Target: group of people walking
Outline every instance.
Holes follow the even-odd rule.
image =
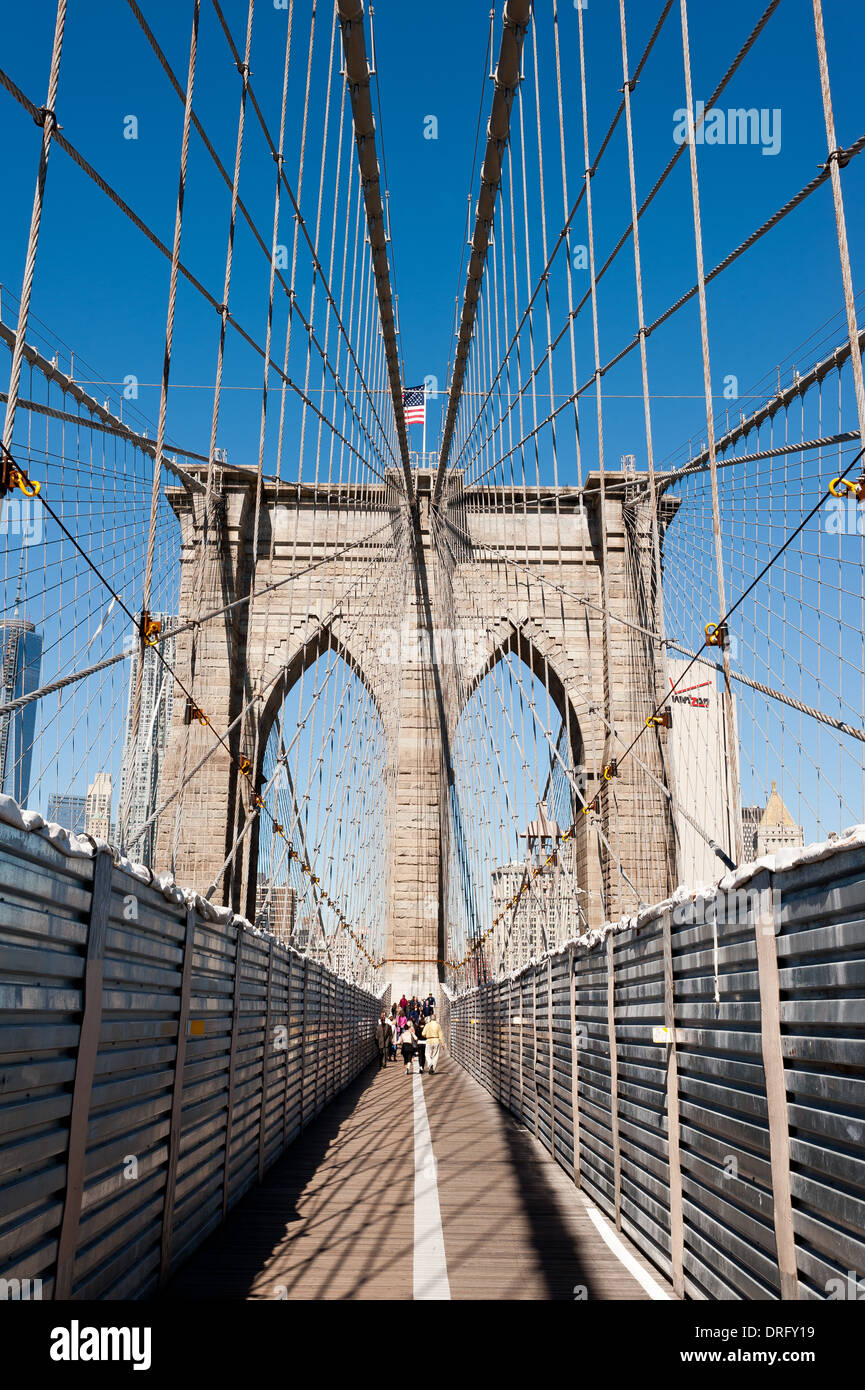
[[[382,1009],[375,1033],[382,1068],[386,1068],[388,1060],[396,1061],[401,1053],[406,1074],[412,1073],[415,1055],[418,1060],[418,1070],[422,1075],[427,1068],[430,1074],[434,1074],[437,1068],[443,1036],[441,1027],[435,1015],[435,997],[431,994],[422,1000],[415,997],[408,999],[403,995],[398,1004],[394,1004],[389,1015],[386,1010]]]

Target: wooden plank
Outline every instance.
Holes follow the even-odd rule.
[[[159,1281],[160,1287],[165,1283],[170,1269],[177,1172],[182,1123],[182,1103],[194,951],[195,911],[187,908],[186,917],[173,1084],[162,1224]]]
[[[667,1045],[666,1104],[669,1177],[670,1249],[674,1291],[679,1298],[684,1298],[684,1234],[680,1134],[678,1062],[676,1035],[674,976],[671,914],[669,910],[663,914],[662,926],[664,965],[664,1008],[665,1024],[670,1033],[670,1041]]]
[[[761,922],[758,916],[755,922],[755,936],[760,995],[761,1033],[769,1128],[775,1234],[782,1301],[798,1301],[798,1276],[792,1212],[790,1166],[790,1140],[784,1064],[781,1039],[779,976],[774,922]]]
[[[113,863],[110,853],[96,853],[93,862],[83,993],[83,1007],[76,1058],[67,1153],[66,1191],[58,1247],[54,1299],[58,1301],[70,1299],[83,1195],[89,1114],[102,1017],[102,999],[105,943],[109,917]]]
[[[242,1198],[225,1225],[177,1274],[166,1292],[170,1298],[242,1298],[250,1300],[412,1300],[413,1165],[394,1162],[393,1135],[408,1135],[409,1157],[414,1119],[412,1082],[400,1062],[360,1075],[267,1173],[263,1184]],[[504,1117],[500,1104],[450,1056],[445,1055],[435,1076],[422,1078],[434,1156],[448,1276],[453,1300],[646,1300],[646,1290],[604,1242],[572,1182],[528,1132]],[[629,1253],[647,1271],[650,1264],[632,1244]],[[480,1017],[482,999],[471,1003],[469,1016]],[[394,1242],[393,1231],[407,1231],[407,1239]],[[669,1290],[663,1275],[653,1274],[658,1284]]]

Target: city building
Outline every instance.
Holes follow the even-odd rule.
[[[494,975],[521,968],[530,960],[578,935],[585,925],[580,892],[570,865],[564,861],[570,851],[559,851],[551,865],[543,865],[548,849],[524,861],[517,861],[494,868],[492,874],[493,917],[506,910],[492,937],[493,944],[488,963]],[[528,891],[522,894],[515,908],[506,911],[508,905],[526,882],[530,884]],[[530,843],[532,838],[533,821],[529,828]]]
[[[298,943],[290,941],[294,932],[297,908],[297,894],[295,889],[287,883],[269,885],[265,882],[258,885],[256,896],[256,925],[259,929],[271,932],[285,945]]]
[[[745,862],[753,862],[757,856],[757,829],[764,810],[763,806],[747,806],[742,808],[742,823],[744,858]]]
[[[75,833],[81,833],[85,831],[87,808],[87,797],[70,793],[64,794],[53,793],[48,797],[47,820],[58,824],[69,831]]]
[[[311,943],[315,941],[318,924],[318,920],[315,915],[307,913],[299,921],[295,920],[295,924],[290,943],[295,950],[304,953],[309,951]],[[297,903],[295,909],[295,917],[297,910]]]
[[[0,621],[0,698],[4,704],[38,690],[41,677],[42,637],[33,624],[22,617],[20,593],[12,617]],[[37,701],[35,700],[9,714],[0,716],[0,787],[3,793],[10,795],[22,806],[26,806],[30,791],[32,756],[36,730]]]
[[[174,695],[174,680],[153,648],[145,648],[137,738],[133,736],[135,691],[138,678],[139,642],[135,639],[130,645],[130,663],[125,732],[121,766],[118,818],[118,835],[123,848],[129,847],[131,858],[152,867],[156,835],[155,821],[141,836],[140,831],[160,804],[160,787],[171,723]],[[175,615],[154,612],[151,617],[162,624],[161,654],[168,666],[174,667],[177,640],[169,634],[178,621]]]
[[[685,676],[670,697],[672,725],[667,736],[677,802],[731,858],[735,858],[737,822],[741,820],[741,806],[736,790],[738,783],[738,749],[736,736],[730,748],[721,679],[699,663],[670,659],[667,666],[670,687]],[[701,833],[678,810],[674,809],[679,883],[697,885],[718,881],[724,867]]]
[[[803,827],[797,825],[778,792],[776,783],[773,779],[766,806],[763,810],[755,834],[755,858],[776,853],[779,849],[803,847],[804,843]]]
[[[111,839],[112,778],[109,773],[99,772],[89,786],[86,798],[84,831],[95,839],[107,841]]]

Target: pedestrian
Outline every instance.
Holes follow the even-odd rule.
[[[440,1049],[444,1037],[440,1025],[433,1012],[425,1023],[424,1032],[429,1073],[434,1074],[438,1064]]]
[[[400,1036],[400,1045],[406,1073],[411,1073],[412,1069],[412,1063],[415,1050],[415,1035],[410,1021],[406,1019],[404,1028]]]
[[[417,1044],[419,1068],[420,1075],[424,1073],[426,1057],[425,1026],[425,1021],[421,1016],[415,1026],[415,1032]]]
[[[435,1006],[435,998],[431,992],[425,1000],[424,1012],[428,1017],[434,1012]]]
[[[385,1009],[382,1009],[375,1031],[375,1040],[379,1051],[381,1068],[385,1068],[387,1064],[391,1038],[391,1026]]]
[[[407,1010],[408,1002],[409,1002],[406,997],[403,992],[403,994],[399,1002],[399,1009],[401,1014],[405,1014]]]
[[[397,1060],[397,1028],[398,1008],[398,1004],[393,1004],[389,1021],[391,1030],[390,1035],[390,1058],[393,1062]]]

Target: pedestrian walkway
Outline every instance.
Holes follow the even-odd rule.
[[[643,1299],[671,1297],[670,1287],[585,1199],[548,1155],[458,1064],[443,1055],[438,1074],[408,1077],[400,1060],[381,1072],[376,1064],[340,1095],[233,1211],[225,1224],[185,1265],[162,1295],[170,1299],[480,1299],[503,1300]]]

